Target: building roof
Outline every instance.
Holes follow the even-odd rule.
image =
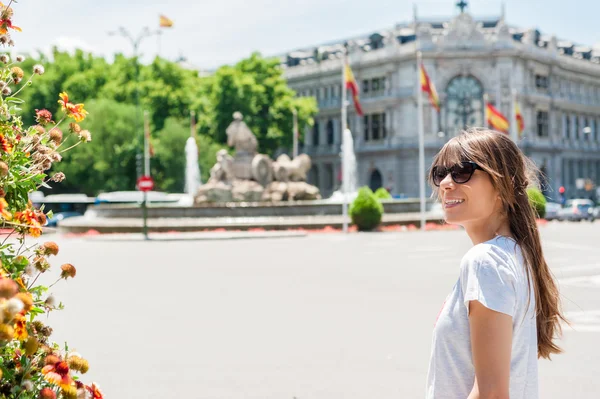
[[[499,35],[508,33],[510,40],[516,43],[532,42],[536,47],[547,48],[551,45],[556,47],[558,54],[572,57],[578,59],[588,60],[595,63],[600,63],[600,49],[581,45],[562,39],[557,40],[554,36],[543,33],[536,29],[526,29],[505,25],[503,16],[491,17],[472,17],[466,13],[453,18],[418,19],[417,22],[399,23],[391,29],[375,31],[359,36],[294,50],[280,56],[282,66],[289,68],[297,66],[317,63],[327,59],[342,58],[345,45],[351,46],[354,51],[369,52],[392,45],[405,45],[416,41],[417,37],[416,28],[420,30],[425,28],[433,43],[442,41],[457,20],[464,16],[476,25],[476,29],[488,40],[493,40]]]

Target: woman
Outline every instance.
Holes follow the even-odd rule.
[[[526,189],[534,183],[535,168],[507,135],[484,129],[471,129],[452,139],[442,148],[433,161],[429,179],[434,191],[444,208],[445,218],[448,223],[463,226],[474,245],[462,259],[459,278],[443,306],[435,324],[427,385],[427,399],[538,399],[538,376],[537,359],[560,353],[561,349],[552,341],[561,330],[561,321],[565,321],[561,311],[558,290],[543,255],[534,209],[529,202]]]

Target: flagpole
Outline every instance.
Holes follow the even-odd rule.
[[[511,91],[511,114],[510,131],[510,135],[513,141],[516,143],[518,142],[518,125],[516,111],[516,89],[512,88]]]
[[[426,209],[425,194],[425,165],[424,142],[423,110],[423,99],[421,83],[421,75],[422,53],[417,50],[417,66],[416,70],[417,74],[417,89],[418,111],[418,127],[419,149],[419,180],[420,202],[420,218],[421,230],[424,231],[426,220],[425,213]]]
[[[348,234],[348,166],[345,164],[347,157],[344,153],[346,149],[345,140],[345,132],[347,128],[347,98],[346,75],[346,66],[348,63],[348,58],[347,49],[344,47],[344,55],[342,58],[342,66],[341,71],[342,85],[341,108],[341,138],[342,160],[341,166],[342,170],[343,210],[343,232]]]
[[[293,111],[293,151],[292,155],[293,155],[292,159],[295,159],[298,155],[298,117],[296,108],[294,108]]]
[[[490,129],[488,114],[489,110],[488,111],[489,98],[487,93],[484,93],[483,100],[484,98],[484,119],[485,127],[488,129]]]
[[[144,176],[150,176],[150,156],[149,152],[150,146],[149,138],[150,134],[149,119],[149,113],[146,109],[144,112],[144,128],[145,132],[144,137]]]

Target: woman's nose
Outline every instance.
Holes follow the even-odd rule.
[[[452,180],[451,173],[448,173],[441,182],[440,184],[440,188],[443,190],[448,190],[453,188],[454,186],[454,181]]]

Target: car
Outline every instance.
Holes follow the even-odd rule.
[[[53,217],[48,219],[47,222],[46,226],[49,227],[57,227],[58,223],[59,222],[65,219],[71,217],[82,216],[84,215],[78,212],[60,212],[55,214],[54,213]]]
[[[558,219],[559,213],[562,208],[562,206],[558,203],[551,202],[547,202],[545,208],[545,219],[549,221]]]
[[[595,218],[593,212],[594,204],[592,200],[586,199],[571,199],[566,202],[564,206],[559,212],[558,216],[558,220],[563,221],[578,221],[586,220],[594,222]]]

